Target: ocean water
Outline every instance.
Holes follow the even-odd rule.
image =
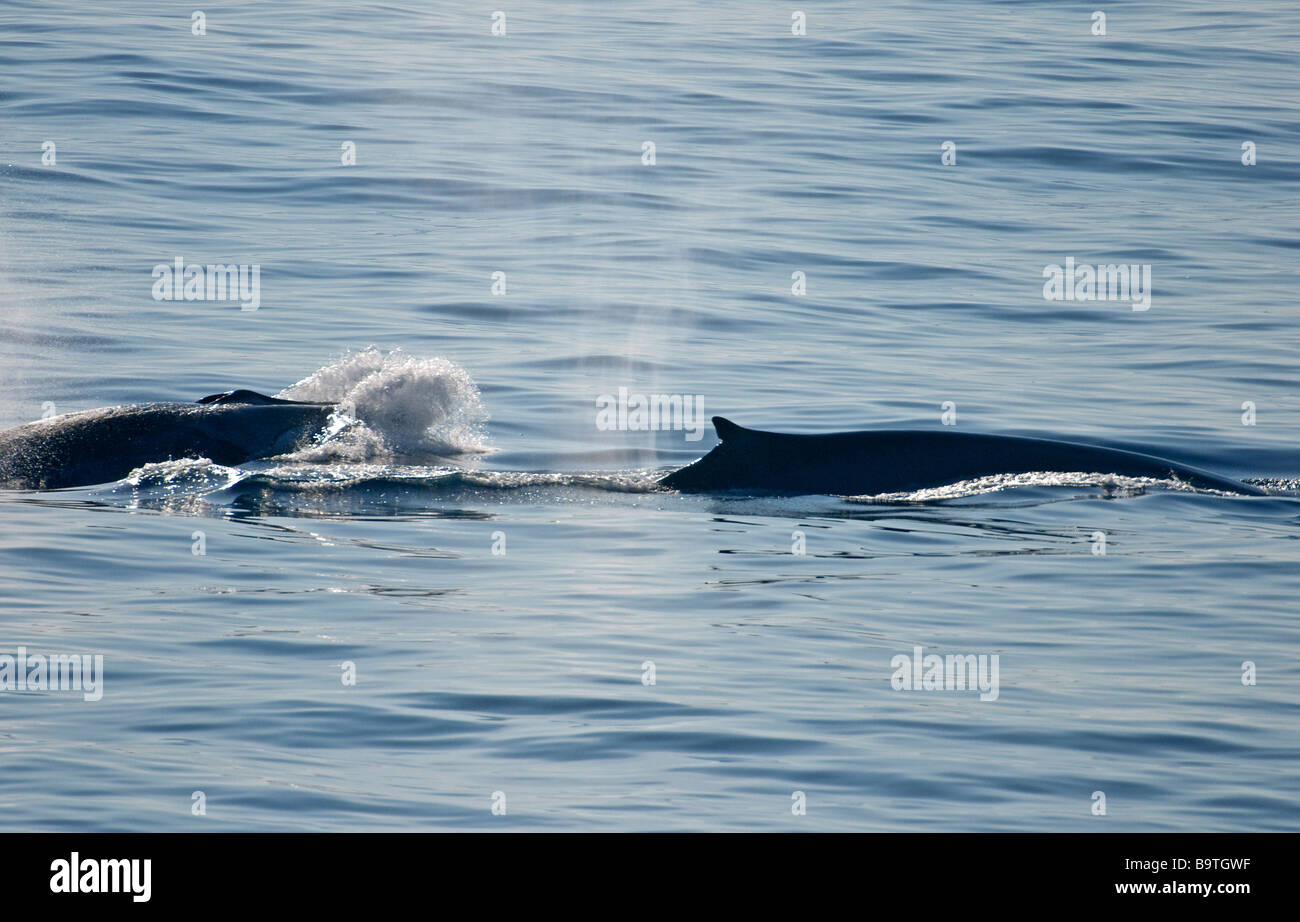
[[[202,30],[175,4],[3,0],[0,20],[0,427],[88,407],[197,397],[235,387],[343,401],[354,422],[326,444],[233,470],[198,459],[163,459],[120,482],[70,490],[0,492],[0,653],[103,655],[102,698],[71,691],[0,690],[0,827],[16,830],[872,830],[1193,831],[1295,830],[1300,823],[1300,438],[1298,252],[1300,248],[1300,8],[1290,2],[1107,4],[1104,36],[1088,8],[1051,3],[511,3],[494,35],[494,4],[237,2],[206,9]],[[983,481],[892,497],[679,496],[653,481],[712,447],[713,431],[616,431],[596,425],[599,397],[630,393],[699,396],[704,413],[783,432],[918,427],[1039,435],[1135,447],[1273,487],[1271,498],[1225,496],[1092,473]],[[1150,304],[1044,298],[1044,267],[1066,263],[1150,266]],[[260,302],[154,299],[155,265],[258,265]],[[895,657],[922,654],[998,657],[997,691],[895,689]]]

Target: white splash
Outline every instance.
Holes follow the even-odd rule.
[[[1175,479],[1162,479],[1081,472],[1034,472],[1027,473],[994,475],[906,493],[888,493],[844,498],[849,502],[870,504],[899,502],[908,503],[961,498],[999,492],[1016,487],[1066,487],[1099,489],[1110,496],[1136,496],[1152,489],[1231,495],[1214,490],[1201,490]]]
[[[134,490],[165,490],[208,491],[224,489],[236,483],[245,474],[240,469],[216,464],[205,458],[184,458],[146,464],[134,470],[118,484],[111,487],[110,492],[114,492],[119,486],[124,485]]]
[[[391,454],[431,453],[450,454],[486,451],[483,428],[487,417],[477,388],[467,371],[447,358],[410,356],[399,349],[386,353],[373,346],[362,351],[351,351],[276,395],[285,399],[338,403],[339,419],[322,441],[292,455],[295,459],[317,461],[340,459],[359,461]]]

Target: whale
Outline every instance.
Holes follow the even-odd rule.
[[[283,400],[242,388],[200,398],[196,403],[163,402],[100,408],[55,416],[0,431],[0,488],[42,490],[95,485],[119,480],[145,464],[183,458],[206,458],[221,465],[233,465],[286,453],[327,424],[336,407],[332,404]]]
[[[991,476],[1033,473],[1085,473],[1177,480],[1192,487],[1255,496],[1269,495],[1258,487],[1166,459],[1137,452],[1045,438],[993,435],[944,430],[873,430],[819,434],[790,434],[748,429],[722,417],[711,418],[720,443],[700,459],[658,480],[661,486],[687,493],[739,492],[788,495],[820,494],[853,496],[905,493]]]

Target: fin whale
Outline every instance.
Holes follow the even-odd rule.
[[[720,443],[701,459],[662,478],[658,484],[684,492],[746,491],[792,495],[810,494],[861,495],[908,492],[992,475],[1040,472],[1086,472],[1167,479],[1173,477],[1192,486],[1252,495],[1269,495],[1259,488],[1172,461],[1135,452],[1049,439],[976,434],[949,430],[882,430],[810,435],[775,433],[744,428],[722,417],[712,418]]]
[[[187,457],[203,457],[228,466],[287,452],[308,435],[325,425],[335,405],[284,400],[241,389],[204,397],[196,403],[154,403],[87,410],[44,419],[0,432],[0,487],[22,489],[50,489],[91,485],[119,480],[143,464]]]

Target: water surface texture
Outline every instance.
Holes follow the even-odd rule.
[[[1289,2],[1107,4],[1104,36],[1088,7],[1048,2],[822,3],[801,7],[761,2],[540,3],[490,4],[238,2],[207,8],[201,30],[177,4],[3,0],[0,20],[0,428],[89,407],[198,397],[236,387],[343,403],[334,437],[290,456],[227,469],[200,459],[162,459],[123,481],[63,491],[0,491],[0,653],[103,655],[102,698],[71,691],[0,689],[0,827],[15,830],[1295,830],[1300,824],[1300,392],[1296,256],[1300,255],[1300,6]],[[1265,499],[1222,495],[1092,472],[996,479],[889,497],[687,496],[655,488],[654,479],[715,445],[714,434],[598,427],[598,399],[628,394],[679,395],[746,426],[779,431],[934,428],[1071,438],[1156,453],[1274,489]],[[183,263],[259,266],[259,301],[154,299],[154,267]],[[1045,299],[1045,266],[1147,265],[1150,301]],[[895,689],[896,657],[997,656],[997,690]]]

